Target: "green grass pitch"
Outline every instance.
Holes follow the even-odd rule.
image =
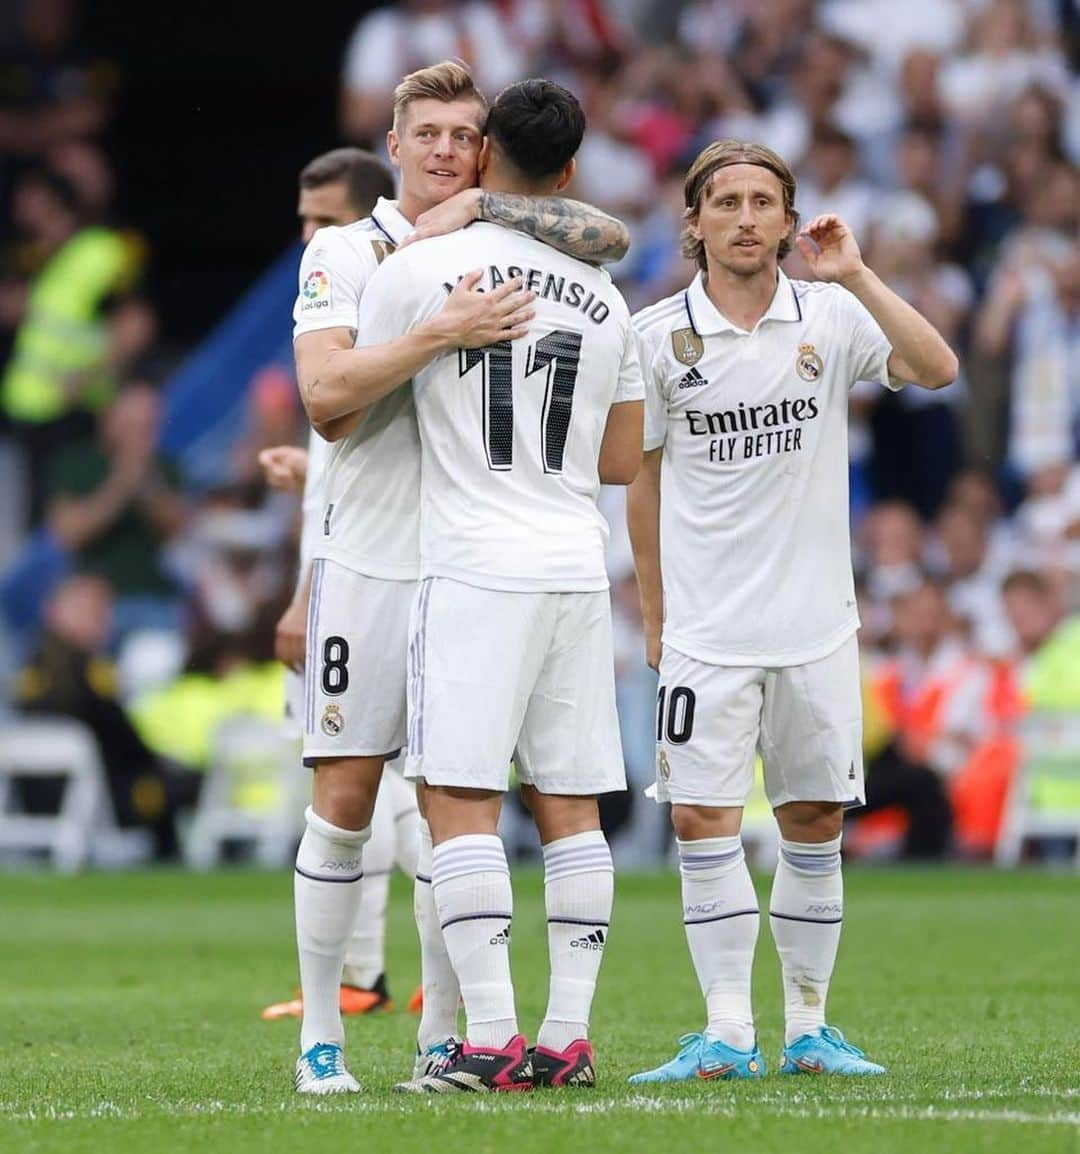
[[[4,1039],[0,1099],[0,1152],[133,1153],[144,1151],[448,1153],[734,1151],[912,1154],[1080,1154],[1080,878],[1062,874],[853,870],[848,875],[847,919],[829,1018],[892,1070],[888,1078],[851,1081],[770,1076],[755,1084],[704,1083],[651,1089],[626,1086],[627,1074],[670,1056],[679,1033],[700,1027],[702,1011],[680,924],[675,875],[622,876],[593,1022],[601,1082],[596,1090],[430,1100],[391,1095],[390,1085],[410,1070],[414,1022],[404,1011],[349,1022],[348,1058],[368,1092],[343,1099],[301,1101],[290,1091],[297,1036],[293,1022],[261,1023],[260,1006],[289,994],[294,974],[290,877],[242,871],[199,876],[168,872],[66,879],[33,875],[0,877],[0,1036]],[[534,871],[517,872],[513,962],[522,1028],[533,1035],[546,999],[547,969],[541,878]],[[762,1048],[774,1072],[782,1039],[778,966],[764,924],[754,987]],[[398,878],[392,896],[389,944],[391,988],[403,1002],[418,976],[408,888]]]

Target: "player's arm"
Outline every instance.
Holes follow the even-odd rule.
[[[361,421],[368,408],[414,376],[439,354],[458,347],[479,347],[524,336],[533,311],[528,307],[535,294],[522,292],[520,279],[511,280],[489,294],[476,289],[483,273],[476,271],[466,275],[452,291],[441,309],[427,320],[381,344],[354,347],[357,331],[341,327],[300,334],[294,343],[297,374],[301,396],[312,425],[327,440],[340,439]],[[393,264],[388,261],[372,279],[370,289],[380,311],[369,322],[371,332],[393,333],[400,324],[391,304],[397,299],[392,283],[380,283]]]
[[[860,301],[878,324],[893,349],[887,362],[890,376],[931,390],[944,387],[955,380],[959,372],[959,360],[944,338],[930,322],[892,290],[864,263],[854,236],[840,218],[832,214],[824,214],[813,219],[798,235],[796,243],[813,272],[821,280],[838,282]]]
[[[626,401],[621,403],[613,404],[609,410],[599,455],[598,470],[601,482],[614,485],[630,485],[639,472],[642,463],[644,423],[644,401]]]
[[[473,189],[467,189],[419,216],[414,230],[405,243],[458,230],[478,220],[497,224],[529,235],[568,255],[592,263],[601,264],[619,261],[629,249],[630,239],[628,230],[623,222],[585,203],[561,197],[541,197]]]
[[[663,446],[645,452],[639,472],[627,490],[627,519],[637,578],[645,639],[647,663],[654,669],[658,669],[660,657],[660,640],[663,617],[663,593],[660,562],[660,475]]]
[[[311,567],[309,563],[304,571],[293,598],[276,624],[274,651],[277,659],[296,672],[301,672],[304,668],[306,644],[306,630],[311,584]]]

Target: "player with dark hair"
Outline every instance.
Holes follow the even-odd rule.
[[[595,1071],[587,1024],[611,914],[614,869],[598,816],[597,794],[626,788],[615,703],[610,602],[605,564],[607,527],[596,505],[600,483],[628,484],[642,460],[642,383],[627,307],[606,273],[520,234],[476,223],[467,229],[412,245],[379,267],[361,308],[358,344],[374,343],[424,326],[458,285],[475,285],[490,293],[519,278],[535,296],[527,337],[496,341],[483,348],[450,351],[411,377],[421,439],[422,577],[411,620],[407,775],[426,782],[428,820],[434,843],[432,882],[438,916],[465,1006],[468,1038],[447,1067],[400,1087],[417,1092],[519,1091],[538,1085],[594,1085]],[[548,196],[564,188],[571,177],[586,121],[575,97],[555,83],[533,79],[503,90],[489,112],[479,163],[483,195]],[[509,964],[512,900],[509,870],[497,824],[512,758],[543,847],[551,977],[548,1007],[533,1052],[519,1032]]]
[[[389,154],[402,175],[399,201],[380,201],[366,221],[316,232],[302,260],[293,335],[299,388],[313,426],[334,444],[328,462],[312,567],[310,607],[305,640],[304,757],[314,767],[313,796],[295,870],[296,921],[304,1010],[295,1086],[302,1093],[355,1092],[360,1086],[345,1067],[338,997],[345,947],[356,920],[373,809],[385,762],[405,743],[407,627],[419,572],[420,468],[415,409],[407,389],[361,412],[351,396],[369,385],[396,385],[451,350],[511,338],[524,331],[529,294],[518,292],[520,278],[510,277],[501,289],[483,294],[467,282],[441,296],[438,310],[407,332],[393,323],[368,347],[355,347],[358,312],[378,269],[395,265],[394,251],[421,214],[475,184],[487,106],[466,67],[447,61],[404,77],[395,94],[394,126],[387,137]],[[416,1070],[438,1069],[457,1049],[458,989],[431,899],[431,836],[422,821],[415,893],[424,985]],[[625,229],[618,221],[569,200],[490,196],[485,203],[506,223],[533,230],[570,251],[610,258],[625,252]],[[400,311],[392,290],[380,298],[381,309]]]

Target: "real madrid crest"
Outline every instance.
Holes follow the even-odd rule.
[[[799,350],[796,362],[796,372],[802,380],[812,383],[816,382],[822,375],[824,368],[823,361],[812,343],[804,343],[799,345]]]
[[[340,734],[344,727],[344,719],[340,709],[336,704],[328,704],[325,709],[321,721],[321,729],[327,736],[334,737]]]
[[[671,338],[674,355],[679,362],[688,366],[693,366],[703,356],[704,350],[703,339],[690,327],[672,331]]]
[[[657,766],[659,775],[662,780],[666,782],[670,780],[671,771],[666,752],[663,748],[658,748],[657,753]]]

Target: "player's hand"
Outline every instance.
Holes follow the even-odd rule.
[[[261,450],[257,458],[265,481],[271,488],[295,492],[301,492],[305,483],[308,464],[308,455],[305,449],[289,445],[280,445]]]
[[[305,600],[291,602],[276,625],[274,650],[276,658],[298,674],[303,671],[305,660],[305,648],[307,617],[307,605]]]
[[[479,219],[482,196],[481,190],[477,188],[463,190],[442,203],[417,216],[413,229],[404,239],[398,247],[403,248],[419,240],[442,235],[456,231]]]
[[[435,320],[444,334],[449,347],[479,348],[502,341],[514,340],[526,335],[529,323],[535,315],[532,305],[536,293],[524,290],[522,278],[514,278],[489,293],[477,288],[484,274],[479,269],[465,275],[450,294]]]
[[[851,231],[836,214],[823,214],[815,217],[801,229],[795,240],[796,245],[817,280],[829,282],[840,282],[858,274],[864,267],[860,249]]]
[[[661,640],[661,631],[659,626],[652,628],[645,626],[645,652],[646,664],[652,669],[658,672],[662,653]]]

